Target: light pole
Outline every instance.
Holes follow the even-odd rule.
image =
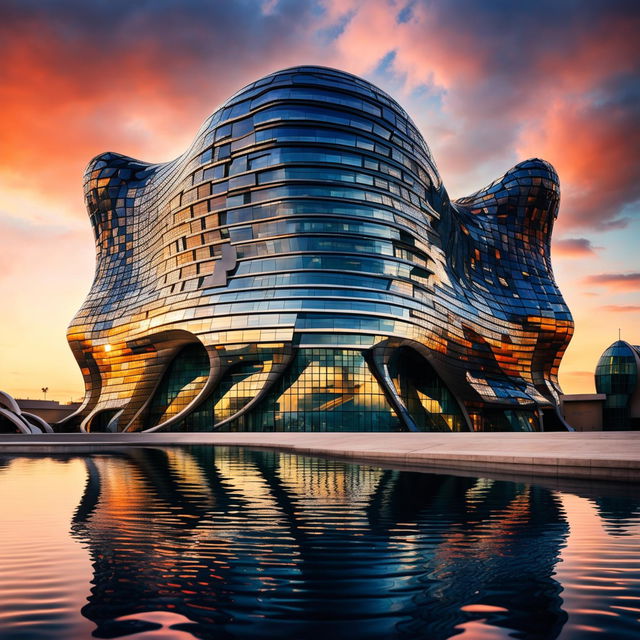
[[[44,396],[44,400],[46,401],[46,393],[47,393],[49,388],[47,387],[42,387],[41,390],[43,392]]]

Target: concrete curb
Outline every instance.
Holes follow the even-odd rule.
[[[175,446],[196,445],[241,446],[256,449],[273,449],[295,453],[383,463],[396,463],[417,468],[441,468],[525,474],[532,476],[635,482],[640,482],[640,432],[512,433],[266,433],[157,433],[0,435],[0,453],[10,455],[31,454],[87,453],[127,446]]]

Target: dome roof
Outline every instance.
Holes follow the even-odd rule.
[[[596,367],[595,378],[597,392],[609,394],[632,394],[636,386],[638,378],[638,365],[640,353],[640,347],[632,345],[622,340],[618,340],[608,347],[601,356]]]

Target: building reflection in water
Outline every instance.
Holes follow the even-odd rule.
[[[93,588],[82,613],[97,625],[96,637],[113,637],[170,624],[173,631],[199,638],[392,638],[448,638],[478,622],[518,637],[555,639],[567,618],[553,571],[569,529],[557,496],[547,489],[509,482],[385,470],[341,462],[260,451],[197,447],[128,450],[126,454],[89,457],[86,492],[73,520],[73,535],[89,548],[94,570]]]

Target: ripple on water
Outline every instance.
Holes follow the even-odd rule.
[[[0,471],[2,510],[0,565],[0,638],[65,638],[122,637],[134,639],[231,638],[431,638],[531,638],[638,637],[640,604],[639,500],[632,492],[589,489],[584,495],[557,493],[538,486],[483,479],[393,471],[336,461],[226,448],[193,447],[162,449],[133,449],[123,454],[73,457],[64,460],[15,458]]]

